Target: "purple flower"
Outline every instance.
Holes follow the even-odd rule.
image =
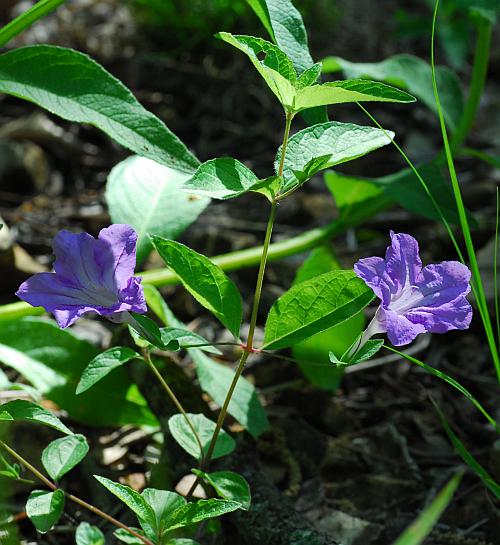
[[[52,312],[61,328],[68,327],[84,314],[93,311],[116,322],[126,321],[129,311],[143,313],[147,311],[141,279],[133,276],[136,263],[136,250],[137,234],[129,225],[115,224],[100,231],[97,239],[87,233],[74,234],[68,231],[60,231],[53,240],[53,247],[55,256],[54,273],[43,273],[35,274],[22,284],[16,294],[21,299],[34,306],[43,306],[47,312]]]
[[[424,332],[443,333],[453,329],[468,329],[472,316],[472,309],[466,297],[470,290],[470,270],[458,261],[447,261],[422,267],[417,241],[411,235],[400,233],[396,234],[391,231],[391,245],[387,248],[385,259],[378,257],[372,257],[359,260],[354,267],[355,273],[371,287],[381,302],[374,318],[364,335],[364,340],[377,333],[386,332],[391,343],[396,346],[406,345],[414,340],[416,336]]]

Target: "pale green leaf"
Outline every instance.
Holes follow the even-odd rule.
[[[259,182],[258,177],[247,167],[236,159],[226,157],[209,160],[201,165],[192,177],[184,185],[182,189],[193,194],[200,195],[223,200],[234,198],[247,192],[252,190]]]
[[[142,527],[147,531],[148,535],[154,535],[159,537],[161,541],[168,530],[170,519],[174,511],[186,504],[185,498],[174,492],[149,488],[143,491],[142,496],[155,513],[155,522],[153,526],[148,528],[143,522]]]
[[[141,495],[130,487],[115,482],[101,476],[94,475],[94,478],[135,513],[138,517],[140,519],[151,525],[155,525],[156,517],[153,509]]]
[[[211,346],[208,340],[197,334],[185,328],[173,327],[160,328],[162,342],[164,345],[163,350],[177,351],[177,350],[197,347],[201,350],[210,353],[220,355],[221,351],[214,346]]]
[[[270,311],[266,323],[264,345],[266,349],[278,349],[287,347],[297,343],[313,335],[338,324],[350,318],[368,305],[374,297],[372,290],[352,271],[332,271],[296,285],[287,292],[275,302]]]
[[[390,144],[395,133],[388,131],[384,131],[377,128],[361,126],[349,123],[342,123],[333,121],[312,126],[302,130],[292,136],[289,141],[284,162],[285,182],[282,192],[288,191],[313,176],[317,172],[335,165],[355,159],[383,146]],[[275,159],[275,169],[277,169],[281,158],[281,147]]]
[[[229,471],[223,471],[208,473],[194,469],[193,472],[201,477],[214,488],[216,492],[222,499],[234,501],[241,504],[242,509],[247,510],[250,508],[251,500],[251,494],[249,484],[240,474]]]
[[[189,175],[164,166],[144,157],[132,156],[121,162],[113,168],[108,177],[105,196],[113,223],[124,223],[132,226],[138,234],[137,259],[140,263],[148,254],[152,248],[148,233],[174,239],[181,235],[187,227],[193,223],[210,202],[209,198],[191,195],[179,190],[188,179]]]
[[[95,357],[84,370],[76,390],[76,394],[78,395],[86,391],[116,368],[121,366],[134,358],[140,358],[139,354],[130,348],[117,346],[109,349]]]
[[[101,530],[97,527],[90,524],[86,522],[83,522],[78,525],[75,536],[76,545],[105,545],[105,539],[104,535]]]
[[[189,173],[194,171],[199,163],[182,142],[155,116],[143,108],[128,89],[101,66],[86,55],[70,49],[47,45],[34,45],[15,49],[0,55],[0,92],[26,99],[67,120],[96,126],[122,145],[138,154],[178,170]]]
[[[377,63],[353,63],[338,57],[332,57],[324,60],[323,72],[341,69],[347,78],[366,78],[382,81],[408,91],[434,112],[437,113],[432,84],[432,72],[429,64],[416,56],[401,53]],[[446,67],[436,67],[436,74],[437,82],[444,115],[447,123],[451,130],[455,129],[463,112],[464,104],[463,91],[459,79],[453,71]]]
[[[49,475],[56,481],[57,481],[82,461],[89,451],[89,446],[84,436],[79,434],[64,437],[51,442],[43,451],[41,459],[44,467]]]
[[[206,257],[179,243],[159,237],[154,236],[150,238],[154,246],[168,267],[178,275],[184,286],[196,300],[216,316],[234,335],[238,338],[242,317],[242,302],[240,294],[236,286],[223,271]]]
[[[0,421],[25,421],[42,424],[53,428],[67,435],[72,435],[71,430],[64,425],[56,416],[49,411],[30,401],[18,399],[19,400],[13,400],[4,404],[0,405]]]
[[[305,109],[323,105],[358,102],[372,101],[410,103],[415,101],[415,98],[409,94],[394,87],[378,82],[360,79],[352,79],[325,83],[311,86],[297,91],[296,97],[293,106],[293,110],[297,112]]]
[[[269,423],[264,409],[258,397],[255,387],[244,377],[240,377],[228,408],[228,412],[255,438],[268,429]],[[190,350],[189,352],[196,366],[196,371],[202,390],[209,394],[218,405],[222,406],[235,374],[234,370],[211,359],[198,350]]]
[[[202,414],[187,414],[200,439],[203,449],[203,453],[200,452],[199,446],[195,436],[186,421],[184,416],[180,414],[176,414],[171,417],[168,422],[169,429],[177,443],[187,452],[196,459],[200,460],[202,454],[206,455],[215,430],[216,424]],[[236,445],[234,439],[221,428],[212,457],[212,459],[216,459],[231,453],[234,449]]]
[[[299,74],[309,68],[313,63],[308,46],[307,33],[300,13],[294,6],[291,0],[247,0],[250,5],[259,18],[274,42],[278,45],[281,50],[285,52],[292,61]]]
[[[65,500],[65,496],[63,491],[58,489],[52,492],[37,490],[32,491],[26,503],[26,513],[39,533],[46,533],[53,528],[61,516],[63,512]]]
[[[296,78],[296,73],[292,63],[285,53],[273,44],[263,39],[249,36],[236,36],[226,32],[222,32],[216,35],[219,38],[245,53],[271,90],[277,97],[285,108],[291,109],[295,95],[295,90],[294,85]]]
[[[188,503],[174,511],[168,523],[168,530],[172,530],[190,525],[231,512],[241,508],[241,504],[237,502],[225,500],[213,499],[209,499]]]

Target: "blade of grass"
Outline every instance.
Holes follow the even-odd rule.
[[[384,345],[384,348],[397,354],[411,362],[421,367],[429,373],[437,377],[446,382],[465,396],[479,411],[494,428],[500,434],[500,427],[493,417],[486,411],[478,400],[474,397],[472,393],[463,386],[456,380],[445,373],[430,366],[418,359],[413,357],[390,346]]]
[[[477,461],[454,432],[444,414],[436,402],[431,398],[431,400],[440,418],[445,431],[458,453],[464,461],[476,474],[496,497],[498,499],[500,499],[500,487],[482,466]]]
[[[446,485],[439,493],[432,502],[405,531],[392,545],[420,545],[430,533],[444,511],[450,503],[463,475],[462,473],[457,473]]]
[[[457,207],[461,227],[472,273],[472,285],[477,304],[482,320],[499,383],[500,383],[500,359],[491,320],[488,311],[484,289],[468,222],[465,208],[457,175],[443,115],[437,84],[435,70],[435,58],[434,51],[436,24],[439,5],[439,0],[436,0],[432,23],[431,46],[431,58],[432,80],[433,88],[442,135],[446,158],[454,195]]]
[[[20,15],[3,27],[0,31],[0,47],[4,46],[13,38],[35,23],[37,21],[53,11],[62,4],[66,0],[40,0],[39,2]]]
[[[499,312],[498,289],[498,278],[497,263],[498,253],[499,231],[499,189],[497,185],[496,192],[496,222],[495,231],[494,254],[493,266],[494,268],[493,272],[494,278],[494,287],[495,309],[495,313],[497,332],[497,341],[500,345],[500,316]]]

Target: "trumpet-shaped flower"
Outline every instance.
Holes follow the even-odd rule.
[[[378,257],[372,257],[359,260],[354,267],[356,273],[374,292],[381,302],[373,320],[368,327],[363,337],[363,343],[374,334],[386,332],[391,343],[396,346],[406,345],[414,340],[416,336],[424,332],[443,333],[453,329],[468,329],[472,316],[472,309],[466,297],[470,290],[470,270],[458,261],[447,261],[422,267],[417,241],[411,235],[400,233],[396,234],[391,231],[391,245],[387,248],[385,259]]]
[[[16,294],[21,299],[34,306],[41,306],[47,311],[53,313],[60,327],[64,328],[69,326],[85,313],[93,311],[116,322],[127,321],[129,311],[143,313],[147,311],[141,279],[135,276],[137,234],[129,225],[115,224],[100,231],[97,239],[87,233],[76,234],[66,231],[59,232],[54,239],[53,247],[56,258],[53,273],[43,273],[35,274],[22,284]]]

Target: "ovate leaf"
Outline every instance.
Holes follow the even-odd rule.
[[[64,492],[58,489],[52,492],[40,490],[34,490],[30,495],[26,504],[26,513],[37,530],[41,533],[47,533],[57,522],[61,516],[64,508],[65,498]]]
[[[89,451],[89,447],[84,436],[79,434],[69,436],[58,439],[50,443],[42,452],[42,463],[48,474],[56,481],[57,481],[82,461]]]
[[[185,328],[173,327],[160,328],[161,333],[161,337],[164,344],[164,350],[178,351],[182,348],[186,349],[194,347],[199,347],[200,350],[214,354],[221,354],[220,350],[215,347],[210,345],[209,341],[197,334]]]
[[[421,101],[432,111],[437,113],[432,84],[432,73],[431,66],[423,60],[413,55],[401,54],[389,58],[377,63],[353,63],[338,57],[331,57],[324,60],[323,67],[323,72],[329,72],[341,69],[347,78],[366,78],[383,81],[408,91]],[[437,84],[445,118],[448,125],[452,131],[455,129],[463,111],[464,103],[463,91],[457,76],[453,71],[446,67],[436,67],[436,74]]]
[[[193,172],[199,163],[180,140],[155,116],[143,108],[128,89],[101,66],[86,55],[70,49],[46,45],[34,45],[15,49],[0,55],[0,92],[26,99],[67,120],[94,125],[122,145],[138,154],[149,158],[159,163],[187,173]]]
[[[144,157],[132,156],[117,164],[109,174],[105,196],[113,223],[124,223],[132,226],[138,234],[137,259],[140,263],[148,254],[152,247],[148,234],[154,234],[173,239],[177,238],[190,224],[194,222],[210,202],[209,198],[191,195],[179,190],[188,179],[189,175],[157,163]]]
[[[206,455],[216,427],[216,424],[202,414],[187,414],[200,439],[203,449],[202,454],[195,436],[186,421],[184,415],[178,414],[174,415],[169,419],[168,424],[170,431],[177,442],[183,449],[196,459],[200,460],[202,455]],[[235,442],[231,436],[222,429],[219,434],[212,458],[213,459],[225,456],[233,451],[235,447]]]
[[[169,521],[173,512],[180,507],[184,506],[186,502],[185,498],[174,492],[149,488],[143,491],[142,495],[155,514],[155,521],[153,526],[148,526],[142,523],[143,528],[147,531],[148,535],[159,537],[159,541],[162,542],[164,535],[168,531]]]
[[[225,32],[221,32],[215,36],[238,49],[247,55],[254,66],[263,78],[271,90],[277,97],[285,108],[291,109],[295,95],[295,90],[294,85],[296,78],[296,73],[292,62],[288,56],[277,46],[263,39],[250,36],[241,36],[235,35]]]
[[[199,475],[201,477],[214,488],[216,492],[222,499],[235,501],[241,504],[242,509],[248,510],[250,508],[251,500],[251,496],[250,487],[244,477],[237,473],[229,471],[222,471],[210,473],[206,473],[198,470],[193,470],[195,474]]]
[[[86,522],[83,522],[78,525],[75,536],[76,545],[105,545],[105,539],[104,535],[101,530],[97,527],[90,524]]]
[[[275,302],[271,309],[266,323],[264,345],[268,349],[278,349],[290,346],[326,329],[336,325],[350,318],[367,306],[374,297],[372,290],[352,271],[332,271],[296,285]]]
[[[309,52],[307,34],[300,12],[294,6],[291,0],[246,0],[250,5],[257,15],[275,43],[285,52],[292,61],[297,71],[301,73],[313,65],[313,61]]]
[[[202,195],[218,199],[224,200],[236,197],[250,191],[253,187],[259,183],[258,177],[247,167],[236,159],[228,158],[219,158],[210,160],[202,164],[195,173],[184,185],[182,189],[193,194]]]
[[[4,404],[0,405],[0,422],[5,421],[25,421],[42,424],[53,428],[67,435],[72,435],[72,432],[54,415],[49,411],[30,401],[18,399],[8,402]]]
[[[114,369],[124,364],[133,359],[141,357],[135,351],[127,347],[113,347],[98,355],[94,358],[84,370],[76,390],[76,395],[83,393],[110,373]]]
[[[152,240],[154,246],[168,267],[178,275],[184,286],[196,300],[215,315],[234,335],[238,338],[242,317],[242,301],[238,289],[222,270],[206,257],[179,243],[159,237],[153,235]]]
[[[172,530],[183,527],[225,514],[241,508],[241,504],[237,502],[225,500],[213,499],[201,500],[188,503],[174,511],[168,523],[168,530]]]
[[[255,438],[268,429],[269,425],[266,413],[259,399],[254,385],[244,377],[240,377],[237,384],[227,411]],[[234,370],[215,361],[198,350],[193,349],[189,352],[196,366],[196,371],[202,390],[209,394],[218,405],[222,406],[235,374]]]
[[[156,519],[154,511],[144,498],[140,494],[129,487],[113,481],[101,476],[94,475],[95,479],[101,484],[110,492],[131,509],[140,519],[146,521],[149,525],[154,525]]]
[[[324,105],[355,102],[377,101],[382,102],[391,102],[410,103],[416,101],[413,96],[394,87],[378,82],[359,79],[352,79],[325,83],[308,87],[297,91],[293,106],[293,110],[297,112],[304,109]]]
[[[355,159],[390,143],[395,134],[390,131],[384,131],[376,128],[332,121],[312,126],[302,130],[292,136],[289,141],[284,162],[285,182],[282,192],[289,190],[310,178],[317,172],[335,165]],[[281,157],[281,147],[275,161],[275,169],[279,164]]]

